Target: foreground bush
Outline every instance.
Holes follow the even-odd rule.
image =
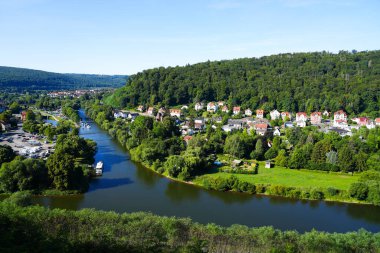
[[[249,228],[245,226],[236,225],[226,228],[213,224],[203,225],[193,222],[189,219],[157,216],[147,213],[120,214],[89,209],[78,211],[71,211],[56,209],[52,210],[36,206],[22,207],[18,206],[12,201],[3,201],[0,205],[0,252],[346,252],[380,252],[380,233],[374,234],[363,230],[343,234],[312,231],[302,234],[295,231],[281,231],[271,227]]]

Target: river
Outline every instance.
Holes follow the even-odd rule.
[[[189,217],[200,223],[214,223],[226,226],[234,224],[241,224],[249,226],[271,226],[284,230],[296,230],[300,232],[309,231],[314,228],[321,231],[334,232],[344,232],[357,230],[361,228],[374,232],[380,232],[380,207],[365,205],[318,201],[295,200],[286,198],[261,196],[238,193],[210,191],[194,186],[172,181],[153,172],[130,160],[128,152],[115,141],[111,139],[109,135],[90,121],[91,129],[80,129],[80,136],[96,141],[98,145],[98,151],[96,155],[96,161],[102,160],[105,164],[103,176],[91,181],[89,191],[83,195],[48,197],[39,197],[36,201],[40,204],[54,208],[62,208],[76,210],[83,208],[91,208],[121,212],[127,212],[146,211],[161,215],[183,217]],[[82,110],[81,117],[85,117]]]

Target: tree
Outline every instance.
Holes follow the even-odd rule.
[[[325,163],[326,161],[326,154],[330,151],[331,147],[331,145],[328,139],[323,139],[315,144],[311,155],[311,161],[314,163],[318,164]]]
[[[289,160],[288,165],[289,168],[294,169],[298,169],[305,168],[307,164],[308,160],[307,159],[307,155],[304,149],[302,148],[297,147],[292,153]]]
[[[13,150],[10,146],[6,145],[0,145],[0,166],[5,162],[9,162],[13,160],[15,156],[15,154]]]
[[[55,151],[55,153],[48,158],[47,163],[48,173],[49,177],[52,181],[52,186],[59,190],[76,190],[83,191],[87,190],[88,186],[88,182],[83,170],[81,167],[75,164],[75,157],[69,154]]]
[[[348,172],[353,172],[355,169],[355,165],[354,154],[352,151],[352,149],[347,146],[343,146],[338,152],[338,164],[343,171]]]
[[[350,185],[349,192],[350,196],[355,198],[359,200],[366,200],[368,195],[368,191],[369,191],[367,184],[362,182],[357,182]]]
[[[183,157],[178,155],[172,155],[174,156],[170,156],[164,164],[164,167],[165,169],[171,177],[178,177],[178,175],[182,172],[185,167],[185,161]]]
[[[255,149],[251,154],[251,158],[259,160],[262,160],[264,157],[265,150],[263,142],[261,138],[259,138],[256,143],[255,148]]]

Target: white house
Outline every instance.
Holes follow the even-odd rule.
[[[249,108],[245,110],[244,114],[247,116],[252,116],[252,112]]]
[[[329,113],[326,109],[322,114],[323,116],[328,117],[330,116],[330,111]]]
[[[200,102],[199,102],[195,104],[195,109],[196,111],[203,110],[204,106],[204,103]]]
[[[175,117],[180,118],[181,116],[181,110],[179,109],[170,109],[170,115],[171,117]]]
[[[271,111],[270,114],[271,119],[274,120],[279,119],[281,115],[280,112],[275,109],[276,110]]]
[[[260,109],[256,110],[256,118],[261,118],[261,120],[264,116],[264,110]]]
[[[218,110],[218,106],[217,104],[213,102],[209,102],[207,105],[207,111],[210,112],[216,112]]]
[[[310,119],[311,124],[320,124],[322,120],[322,113],[320,112],[313,112],[312,114],[311,112]]]
[[[296,123],[298,127],[305,127],[306,125],[307,118],[308,118],[306,113],[304,112],[298,112],[296,115]]]
[[[341,120],[347,121],[347,114],[342,110],[340,110],[334,113],[334,121]]]

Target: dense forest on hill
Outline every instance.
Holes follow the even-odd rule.
[[[16,91],[49,90],[58,90],[79,89],[107,87],[112,88],[120,87],[126,83],[127,76],[113,75],[114,76],[106,75],[74,74],[62,74],[29,69],[8,67],[4,67],[0,66],[0,88],[5,90]]]
[[[180,67],[157,68],[144,71],[130,77],[126,85],[118,90],[105,101],[119,107],[133,107],[139,104],[147,104],[151,105],[160,103],[171,106],[199,101],[214,101],[225,100],[231,105],[240,105],[254,109],[261,107],[266,110],[275,108],[286,111],[311,111],[325,109],[334,111],[340,109],[344,109],[351,114],[380,111],[380,51],[350,52],[342,51],[337,54],[326,52],[282,54],[255,58],[249,58],[202,63]]]

